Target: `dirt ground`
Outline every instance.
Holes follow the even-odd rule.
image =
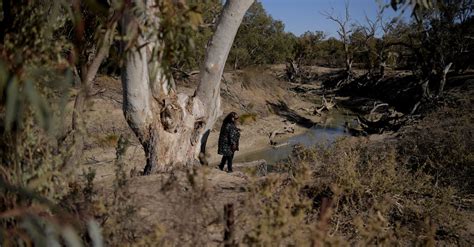
[[[278,79],[284,68],[280,65],[267,69],[264,74],[257,70],[237,71],[224,74],[221,90],[223,111],[224,115],[217,122],[209,137],[207,148],[208,160],[211,166],[185,171],[176,171],[170,174],[155,174],[144,177],[137,177],[138,172],[142,170],[145,164],[145,157],[141,146],[127,125],[122,112],[122,95],[120,79],[110,77],[99,77],[95,84],[95,94],[90,100],[86,120],[86,129],[88,134],[83,169],[78,169],[78,173],[93,167],[96,172],[95,183],[99,193],[108,198],[112,197],[113,183],[115,176],[115,150],[118,139],[123,134],[130,142],[124,160],[129,182],[129,200],[136,207],[138,216],[132,227],[141,234],[149,234],[159,232],[160,236],[174,241],[200,243],[207,246],[217,246],[222,244],[223,230],[223,209],[225,204],[232,203],[238,207],[251,195],[249,188],[260,179],[240,171],[229,174],[214,168],[221,158],[217,153],[217,141],[222,120],[225,115],[233,110],[242,116],[239,125],[241,132],[240,150],[236,157],[260,150],[271,148],[269,136],[274,131],[281,131],[290,124],[287,117],[275,113],[269,105],[283,102],[298,115],[316,123],[323,124],[328,120],[312,114],[307,110],[321,104],[321,98],[313,97],[289,89],[297,87],[319,91],[320,83],[297,85],[284,82]],[[197,77],[178,82],[178,91],[191,95],[195,90]],[[284,142],[287,138],[307,131],[306,127],[296,124],[293,133],[282,134],[275,139],[276,143]],[[379,141],[391,136],[385,135],[372,135],[369,140]],[[332,72],[333,69],[313,68],[321,73]],[[237,224],[236,235],[240,234],[239,227],[245,227]]]
[[[289,123],[285,117],[274,114],[268,106],[268,102],[286,102],[289,108],[293,109],[299,114],[315,122],[321,121],[320,117],[309,114],[304,109],[312,107],[316,103],[314,99],[303,98],[288,89],[290,85],[275,79],[275,75],[262,74],[256,71],[245,72],[240,71],[231,73],[225,73],[221,91],[224,115],[219,119],[210,135],[207,148],[209,167],[200,168],[194,177],[200,181],[193,186],[186,182],[186,171],[177,171],[172,174],[156,174],[145,177],[136,177],[137,173],[142,170],[145,164],[145,157],[141,146],[127,125],[122,112],[122,100],[121,83],[118,78],[106,77],[99,77],[95,84],[95,94],[90,98],[86,121],[87,138],[84,165],[77,172],[81,174],[90,168],[94,169],[96,173],[95,184],[99,193],[107,198],[112,198],[113,182],[115,178],[115,149],[120,135],[126,136],[130,143],[125,156],[125,171],[129,178],[130,201],[137,210],[138,218],[133,227],[142,234],[153,232],[164,227],[168,231],[165,235],[176,240],[182,237],[170,235],[174,228],[190,233],[185,236],[193,236],[194,227],[205,227],[198,231],[208,233],[199,237],[206,246],[219,245],[222,241],[223,222],[222,217],[224,204],[231,202],[237,204],[249,196],[247,187],[255,182],[255,178],[239,171],[229,174],[214,168],[221,158],[217,153],[217,141],[222,120],[226,113],[235,111],[244,118],[239,125],[241,132],[240,150],[236,156],[243,155],[262,149],[271,148],[269,137],[272,131],[282,131]],[[178,91],[188,94],[192,94],[196,85],[196,78],[178,83]],[[274,141],[283,142],[286,138],[305,132],[307,128],[294,124],[294,132],[280,135]],[[195,198],[187,198],[197,193],[187,193],[197,188],[204,191],[199,199],[206,199],[198,203]],[[182,224],[182,217],[192,219],[193,224]],[[203,210],[200,215],[190,214],[197,210]],[[215,215],[220,215],[220,219],[214,219]],[[180,239],[185,242],[190,239]],[[197,208],[190,208],[193,204]]]
[[[297,125],[293,125],[284,117],[272,113],[272,110],[268,107],[267,102],[275,102],[282,101],[287,103],[289,108],[293,109],[299,114],[315,122],[320,122],[321,118],[311,114],[304,110],[313,106],[317,102],[300,97],[294,92],[288,90],[289,84],[280,81],[276,81],[272,75],[261,75],[255,76],[257,72],[250,71],[248,75],[241,71],[234,73],[225,73],[222,88],[223,114],[212,130],[207,145],[208,162],[213,165],[220,161],[221,156],[217,154],[217,141],[222,120],[228,112],[235,111],[244,118],[238,123],[241,133],[240,149],[235,156],[240,156],[263,149],[271,148],[269,136],[274,131],[283,132],[285,127],[291,125],[295,132],[278,135],[274,140],[278,143],[291,136],[303,133],[307,128]],[[129,128],[124,118],[122,110],[122,100],[121,83],[118,78],[106,77],[99,77],[95,84],[96,94],[89,101],[89,106],[86,118],[86,129],[89,137],[86,142],[85,163],[84,169],[92,168],[96,169],[98,181],[113,176],[116,143],[120,135],[124,135],[131,141],[126,156],[128,172],[141,171],[145,164],[144,153],[138,141]],[[188,81],[178,83],[178,91],[188,94],[192,94],[196,85],[196,77]]]

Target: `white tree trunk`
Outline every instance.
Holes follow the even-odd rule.
[[[207,108],[206,115],[206,121],[204,122],[203,131],[200,136],[201,142],[200,152],[204,154],[209,134],[217,119],[222,113],[221,109],[220,92],[221,79],[228,56],[236,34],[244,16],[249,7],[253,4],[254,0],[227,0],[219,19],[215,32],[208,45],[205,60],[201,67],[200,79],[200,83],[195,93],[195,98],[199,99]]]
[[[447,78],[446,79],[447,73],[448,73],[450,69],[453,64],[452,62],[451,62],[444,68],[443,73],[441,77],[440,84],[439,82],[438,96],[441,96],[443,93]]]
[[[214,35],[208,47],[206,59],[201,69],[201,81],[193,97],[175,93],[173,79],[164,77],[159,56],[151,59],[152,50],[160,45],[151,35],[137,33],[137,24],[145,20],[130,13],[124,16],[121,27],[122,34],[132,37],[139,35],[137,43],[127,52],[122,77],[124,93],[123,109],[126,120],[143,145],[147,159],[144,175],[154,171],[167,171],[179,165],[191,165],[197,163],[200,151],[205,150],[205,144],[210,130],[221,113],[220,106],[220,82],[226,60],[239,26],[245,13],[254,0],[227,0],[219,21]],[[133,4],[144,7],[146,12],[151,15],[156,11],[154,1],[136,0]],[[158,21],[154,21],[154,25],[159,25]]]

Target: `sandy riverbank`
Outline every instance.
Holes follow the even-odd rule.
[[[274,131],[283,131],[285,127],[291,124],[287,117],[279,115],[272,111],[268,105],[269,102],[284,102],[296,114],[315,122],[322,122],[321,117],[311,115],[304,110],[313,106],[316,102],[301,97],[295,93],[288,90],[289,85],[277,80],[273,75],[265,75],[243,72],[225,73],[222,88],[222,102],[223,114],[214,127],[209,138],[207,148],[208,162],[213,165],[220,160],[221,156],[217,154],[217,141],[222,120],[225,115],[232,111],[242,115],[249,114],[255,116],[249,120],[239,124],[241,131],[240,151],[236,154],[236,158],[261,150],[271,148],[269,136]],[[135,173],[142,170],[145,164],[145,156],[140,144],[129,128],[123,116],[121,103],[122,99],[121,86],[119,78],[101,77],[97,80],[95,87],[100,93],[92,97],[89,102],[89,109],[86,116],[86,127],[88,134],[85,154],[84,169],[95,168],[98,179],[106,178],[113,175],[116,143],[120,135],[126,135],[130,140],[131,144],[125,156],[128,172]],[[278,144],[291,137],[306,132],[308,128],[298,125],[294,125],[294,132],[279,135],[274,139]],[[190,82],[178,84],[180,92],[190,94],[194,91],[195,83]]]

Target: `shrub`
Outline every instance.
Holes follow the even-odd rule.
[[[311,167],[313,179],[303,191],[312,201],[313,210],[320,211],[323,201],[328,198],[334,202],[333,207],[334,212],[331,218],[331,230],[334,234],[338,234],[351,242],[366,245],[370,244],[385,245],[403,242],[420,243],[434,239],[452,241],[458,238],[457,232],[463,227],[462,215],[454,205],[456,191],[450,187],[436,186],[432,176],[422,171],[413,171],[398,161],[400,157],[394,145],[389,142],[383,143],[370,143],[364,139],[345,139],[338,141],[330,147],[320,147],[309,150],[303,150],[297,153],[296,157],[298,161]]]
[[[398,147],[400,154],[401,162],[414,171],[422,171],[432,176],[436,185],[443,186],[453,186],[467,193],[473,193],[474,181],[472,174],[474,174],[474,137],[472,115],[465,104],[457,107],[443,107],[438,111],[431,113],[418,123],[416,128],[408,128],[402,132]]]

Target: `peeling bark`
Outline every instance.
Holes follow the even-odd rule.
[[[186,166],[196,164],[200,159],[204,164],[203,157],[200,153],[204,153],[208,135],[215,122],[221,113],[220,106],[220,83],[225,63],[236,33],[245,13],[254,0],[228,0],[225,5],[213,37],[208,47],[206,59],[201,69],[201,81],[193,97],[176,93],[173,77],[164,76],[160,53],[156,51],[160,45],[159,40],[154,36],[141,33],[137,34],[137,23],[143,22],[140,16],[134,16],[132,12],[126,13],[121,24],[121,31],[123,35],[131,36],[138,35],[137,43],[127,52],[122,77],[122,82],[124,90],[124,101],[123,109],[126,120],[140,141],[145,151],[147,163],[143,173],[146,175],[156,171],[165,172],[179,166]],[[133,4],[145,7],[145,11],[151,15],[156,11],[154,1],[135,0]],[[159,25],[158,21],[152,21],[154,25]],[[126,48],[126,43],[121,46]]]
[[[222,113],[220,107],[220,83],[226,61],[234,40],[236,34],[245,13],[254,1],[255,0],[227,0],[220,17],[214,34],[207,48],[206,57],[201,69],[201,74],[200,83],[194,95],[201,100],[208,108],[207,117],[207,121],[205,127],[206,130],[211,129],[217,119]]]

